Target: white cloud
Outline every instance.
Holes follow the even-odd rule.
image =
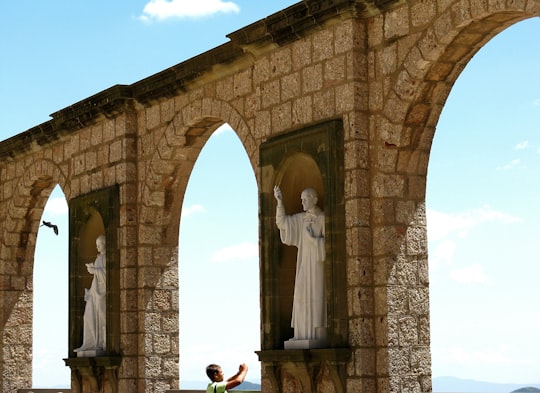
[[[472,364],[483,364],[488,363],[492,364],[497,363],[505,363],[509,360],[507,356],[501,351],[492,350],[482,351],[467,351],[461,348],[454,348],[449,350],[450,357],[456,361],[461,363]]]
[[[522,150],[528,147],[529,143],[528,141],[522,141],[514,146],[514,149],[517,150]]]
[[[187,217],[195,213],[204,212],[206,212],[206,210],[204,206],[197,204],[184,208],[183,207],[181,214],[182,218]]]
[[[234,132],[234,131],[229,124],[226,123],[221,126],[217,128],[213,135],[217,136],[230,132]]]
[[[514,354],[515,350],[509,345],[504,345],[504,344],[492,349],[488,349],[468,351],[460,347],[443,349],[444,356],[448,360],[452,360],[461,364],[465,364],[477,366],[479,365],[496,364],[521,365],[530,364],[532,360],[528,358],[518,357]]]
[[[431,253],[430,251],[430,267],[432,268],[436,266],[444,265],[448,265],[452,264],[452,263],[456,248],[456,242],[447,239],[438,244],[434,251]]]
[[[540,99],[537,99],[533,101],[533,106],[538,107],[540,107]]]
[[[476,223],[469,212],[458,214],[449,214],[432,210],[427,210],[428,238],[430,241],[435,240],[440,240],[446,237],[451,233],[457,231],[462,232],[466,232],[471,228],[476,225]]]
[[[450,277],[454,280],[460,283],[469,284],[473,284],[484,283],[488,281],[486,276],[481,265],[477,264],[474,264],[470,266],[462,269],[457,269],[450,272]]]
[[[215,14],[220,12],[227,13],[237,13],[241,10],[238,5],[231,1],[215,0],[151,0],[144,6],[143,13],[139,18],[143,21],[155,20],[160,21],[173,18],[199,18]]]
[[[45,206],[44,212],[45,212],[50,215],[55,215],[66,214],[68,211],[68,207],[67,202],[65,198],[57,197],[53,197],[48,200]]]
[[[496,170],[509,170],[520,166],[521,162],[520,163],[520,159],[515,159],[510,162],[510,163],[500,166],[496,167]]]
[[[478,209],[473,209],[469,212],[473,218],[477,223],[498,221],[507,224],[519,222],[521,221],[521,218],[509,214],[494,210],[488,205],[485,205]]]
[[[519,217],[514,216],[494,210],[490,206],[486,205],[480,208],[473,209],[460,213],[454,214],[450,214],[427,209],[428,237],[429,241],[434,241],[444,239],[452,233],[456,233],[460,237],[466,237],[472,228],[486,222],[499,222],[508,224],[522,221]]]
[[[212,261],[217,262],[221,262],[233,260],[237,260],[253,258],[258,256],[258,246],[259,245],[247,242],[245,242],[240,244],[224,248],[213,253],[212,257]]]

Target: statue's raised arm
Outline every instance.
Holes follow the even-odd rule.
[[[282,192],[279,186],[275,185],[277,186],[274,186],[274,196],[278,203],[278,204],[282,203]]]

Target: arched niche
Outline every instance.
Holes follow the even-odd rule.
[[[275,223],[276,204],[273,191],[275,185],[280,186],[287,215],[302,211],[300,196],[302,191],[308,187],[314,188],[319,194],[318,206],[325,211],[326,252],[325,271],[328,330],[327,348],[342,348],[347,346],[348,339],[347,328],[347,307],[345,257],[343,153],[343,126],[339,119],[300,129],[269,140],[261,146],[261,193],[260,197],[261,215],[261,308],[263,332],[260,358],[264,361],[267,357],[265,353],[284,349],[284,342],[292,337],[293,332],[290,326],[296,264],[296,248],[285,246],[281,243],[279,233]]]
[[[119,186],[113,186],[69,200],[70,225],[69,280],[69,333],[68,358],[64,359],[67,365],[71,368],[72,386],[75,391],[81,391],[83,385],[89,384],[91,389],[98,390],[106,383],[114,393],[117,388],[117,371],[120,364],[120,265],[118,236],[120,217]],[[82,345],[83,333],[83,318],[86,303],[84,299],[85,289],[90,288],[93,278],[84,264],[94,262],[97,255],[96,240],[101,234],[106,236],[106,347],[103,355],[78,357],[74,350]]]
[[[300,196],[302,191],[308,187],[313,188],[318,192],[318,206],[324,210],[324,190],[323,179],[319,168],[312,156],[303,152],[297,152],[286,158],[276,173],[275,184],[279,185],[284,193],[284,203],[287,208],[289,214],[296,212],[302,211],[302,206]]]

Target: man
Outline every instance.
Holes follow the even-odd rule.
[[[310,187],[301,192],[301,199],[304,212],[287,216],[285,210],[282,199],[282,193],[279,187],[274,186],[274,195],[277,202],[276,213],[276,224],[280,232],[281,241],[285,244],[298,247],[291,325],[294,329],[294,336],[291,340],[320,340],[325,338],[327,322],[326,312],[324,270],[325,252],[325,222],[324,213],[316,204],[318,200],[316,191]]]
[[[207,366],[206,371],[207,375],[212,382],[208,384],[206,391],[208,393],[227,393],[228,390],[233,388],[241,384],[244,380],[246,376],[248,369],[247,365],[244,363],[239,365],[239,371],[234,375],[226,380],[224,380],[224,374],[220,366],[216,364],[211,364]]]

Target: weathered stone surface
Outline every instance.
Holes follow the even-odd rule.
[[[118,392],[159,392],[178,387],[178,305],[177,236],[183,195],[194,161],[214,128],[227,121],[236,131],[252,163],[259,187],[268,169],[259,167],[260,146],[271,137],[294,132],[311,124],[340,119],[343,125],[343,193],[344,218],[339,230],[343,235],[344,282],[346,318],[338,322],[344,326],[352,355],[339,375],[324,365],[317,376],[308,376],[303,368],[287,364],[286,372],[276,373],[272,362],[262,361],[263,392],[304,392],[306,386],[317,392],[368,392],[427,391],[431,389],[427,239],[424,202],[429,151],[440,112],[458,74],[485,41],[518,20],[540,15],[539,1],[387,1],[306,0],[229,35],[228,43],[133,84],[114,86],[54,113],[51,120],[0,143],[0,308],[1,324],[0,392],[10,392],[30,386],[32,346],[32,272],[37,230],[48,192],[59,183],[68,200],[115,185],[119,186],[119,305],[118,326],[122,360],[118,373]],[[263,336],[271,331],[273,312],[263,311]],[[85,380],[82,391],[89,392],[92,386]],[[108,377],[104,391],[112,391]]]

